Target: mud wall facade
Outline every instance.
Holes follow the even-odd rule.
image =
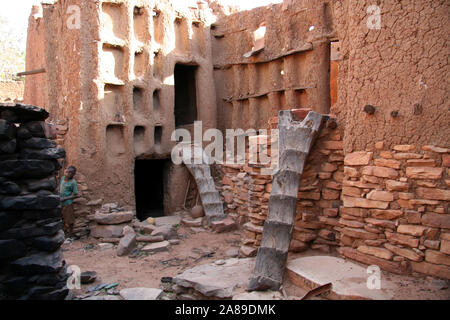
[[[236,13],[220,18],[213,26],[211,34],[214,63],[214,75],[216,83],[218,124],[221,129],[227,128],[258,129],[265,126],[270,117],[277,116],[279,110],[301,108],[310,108],[321,113],[328,113],[330,106],[330,82],[329,78],[330,58],[330,40],[333,36],[330,23],[331,15],[331,7],[327,1],[285,1],[284,3]],[[255,46],[254,33],[258,30],[263,32],[263,50],[249,57],[243,56]],[[265,34],[260,27],[265,27]]]
[[[344,146],[346,152],[363,150],[367,147],[374,148],[374,143],[384,140],[388,148],[401,144],[434,145],[450,146],[450,115],[448,111],[449,87],[448,75],[449,69],[447,53],[449,36],[446,23],[450,4],[446,1],[408,1],[407,3],[394,1],[376,1],[380,15],[380,29],[371,29],[367,28],[368,19],[376,13],[367,14],[367,8],[372,4],[367,1],[345,0],[333,2],[334,28],[340,43],[340,54],[338,84],[338,102],[332,110],[345,125]],[[373,105],[377,110],[372,114],[367,114],[363,110],[366,105]]]
[[[174,109],[175,93],[174,69],[177,64],[193,66],[195,70],[197,119],[202,121],[203,130],[216,126],[215,96],[208,26],[213,18],[209,9],[188,7],[175,9],[169,1],[104,1],[98,2],[69,0],[58,2],[53,5],[43,5],[43,17],[38,30],[45,34],[45,49],[48,109],[52,115],[52,119],[58,126],[58,143],[67,149],[67,164],[75,165],[79,169],[78,180],[83,191],[83,198],[77,200],[78,212],[83,217],[91,212],[90,204],[101,202],[117,202],[134,207],[134,159],[169,159],[174,142],[170,140],[175,127]],[[166,201],[169,211],[175,210],[176,204],[182,204],[186,187],[182,187],[181,197],[172,196]],[[187,184],[187,176],[175,168],[170,168],[168,174],[177,174],[182,179],[176,183],[182,186]],[[80,20],[79,27],[68,28],[68,23],[76,23],[72,6],[80,8]],[[168,181],[177,181],[176,177],[169,177]]]
[[[33,6],[31,12],[28,22],[27,36],[26,61],[25,67],[27,71],[30,71],[45,68],[46,64],[46,46],[44,25],[42,19],[42,6],[38,5],[39,6]],[[41,73],[39,74],[27,75],[25,89],[23,95],[24,104],[32,104],[46,108],[48,107],[47,98],[47,77],[46,73]]]

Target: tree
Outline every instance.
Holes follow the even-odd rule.
[[[25,32],[14,27],[14,23],[0,16],[0,36],[1,34],[0,43],[0,80],[21,80],[15,74],[25,70],[25,52],[22,46],[22,44],[25,38]]]

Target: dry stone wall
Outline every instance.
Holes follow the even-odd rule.
[[[310,247],[328,252],[334,247],[339,245],[338,240],[339,234],[333,228],[333,223],[338,220],[337,216],[341,203],[340,196],[342,185],[344,168],[343,164],[342,137],[341,129],[326,127],[321,132],[309,155],[300,183],[297,206],[297,213],[291,245],[291,251],[296,252],[303,251]],[[223,165],[222,170],[223,196],[227,212],[237,217],[243,226],[244,234],[242,241],[241,254],[246,255],[254,255],[257,251],[251,249],[259,247],[262,238],[263,226],[268,214],[268,206],[272,183],[272,175],[261,175],[261,164],[248,164],[248,155],[246,164],[241,166],[231,165]],[[271,129],[275,129],[277,125],[277,118],[271,118]],[[267,139],[260,139],[262,145],[266,143]]]
[[[310,154],[300,184],[297,208],[297,214],[290,251],[300,252],[310,248],[329,253],[335,250],[343,256],[370,265],[374,264],[385,270],[401,274],[415,272],[441,278],[449,278],[449,228],[450,218],[448,206],[450,194],[448,190],[450,169],[449,149],[437,146],[396,145],[391,149],[382,141],[375,143],[376,148],[344,154],[342,134],[345,130],[339,127],[333,129],[329,127],[323,129]],[[264,223],[267,216],[272,176],[260,174],[261,167],[247,162],[243,165],[222,165],[222,194],[228,213],[239,219],[244,230],[241,249],[241,256],[254,256],[261,242]],[[271,120],[272,128],[276,127],[276,120]]]
[[[45,110],[27,105],[15,104],[8,105],[0,104],[0,270],[0,298],[15,299],[64,299],[68,293],[66,285],[67,274],[60,247],[66,238],[62,229],[61,210],[56,173],[61,167],[58,160],[65,157],[65,150],[57,147],[56,143],[48,138],[55,135],[44,121],[49,115]]]
[[[438,277],[450,278],[450,263],[449,240],[450,218],[448,205],[450,200],[449,182],[449,149],[430,145],[394,145],[392,149],[387,147],[384,141],[375,143],[376,148],[369,151],[363,151],[346,154],[344,161],[344,177],[342,193],[343,206],[340,211],[340,224],[342,229],[340,254],[367,263],[373,263],[393,272],[401,272],[414,271]]]

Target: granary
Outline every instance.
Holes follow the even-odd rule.
[[[257,256],[249,286],[251,290],[280,289],[289,252],[300,252],[310,249],[339,256],[397,274],[408,275],[412,273],[450,280],[450,153],[450,120],[448,106],[447,19],[449,4],[444,1],[422,1],[407,3],[384,1],[372,6],[365,1],[291,0],[243,11],[216,1],[118,0],[98,1],[60,0],[34,7],[29,22],[27,50],[27,70],[42,70],[26,79],[24,103],[43,107],[50,115],[46,122],[56,128],[56,143],[67,152],[61,166],[74,165],[78,168],[77,179],[82,195],[75,203],[76,217],[75,232],[78,237],[93,235],[98,227],[91,218],[102,204],[115,203],[132,211],[137,220],[170,216],[199,205],[203,206],[208,226],[230,218],[243,232],[240,241],[241,256]],[[235,142],[234,147],[226,151],[227,141],[221,145],[224,160],[208,164],[178,164],[173,161],[173,151],[179,141],[176,129],[191,136],[202,154],[213,141],[207,130],[216,129]],[[270,162],[252,161],[250,154],[269,155]],[[226,162],[226,155],[237,155],[240,138],[244,142],[241,156]]]

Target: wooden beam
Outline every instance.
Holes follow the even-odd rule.
[[[40,68],[42,69],[37,69],[23,72],[17,73],[17,76],[23,76],[36,74],[45,73],[46,71],[46,69],[44,68]]]

